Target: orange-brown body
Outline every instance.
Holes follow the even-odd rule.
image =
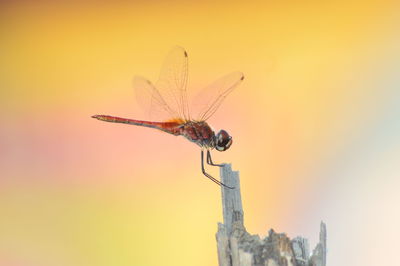
[[[92,117],[102,121],[118,123],[123,123],[133,125],[149,127],[158,129],[176,136],[183,136],[190,141],[193,142],[202,147],[210,148],[214,148],[215,144],[215,133],[208,124],[204,121],[186,121],[178,119],[164,122],[156,122],[137,120],[105,115],[96,115]]]

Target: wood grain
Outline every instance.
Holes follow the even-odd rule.
[[[320,237],[319,242],[310,255],[309,246],[307,239],[301,237],[297,237],[292,240],[283,233],[276,233],[272,228],[269,232],[268,236],[262,239],[257,235],[252,235],[247,232],[244,226],[244,214],[242,205],[240,189],[239,172],[231,170],[231,164],[226,164],[220,169],[221,181],[229,186],[235,187],[235,189],[230,189],[221,187],[223,211],[223,218],[224,222],[218,224],[218,229],[216,236],[218,251],[218,260],[220,266],[326,266],[326,241],[327,235],[326,230],[326,226],[322,221],[320,228]]]

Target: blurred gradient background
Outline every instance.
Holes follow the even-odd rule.
[[[215,161],[232,163],[234,169],[240,171],[246,227],[250,233],[264,235],[271,227],[292,237],[301,235],[310,239],[312,249],[318,238],[320,220],[326,221],[328,231],[328,265],[391,265],[397,260],[400,217],[400,174],[400,70],[400,10],[397,1],[336,1],[329,3],[318,1],[209,2],[117,1],[110,3],[99,1],[60,3],[36,1],[1,1],[0,8],[0,266],[100,265],[218,265],[215,236],[218,221],[222,221],[220,189],[200,173],[200,149],[184,139],[146,128],[99,122],[89,117],[94,114],[107,114],[139,119],[144,118],[136,103],[131,83],[134,75],[142,75],[155,82],[166,54],[175,45],[185,46],[189,55],[189,89],[198,90],[224,74],[237,70],[244,71],[246,79],[226,100],[209,122],[216,129],[224,128],[233,135],[233,146],[224,153],[213,152]],[[218,175],[217,169],[210,169],[211,174]]]

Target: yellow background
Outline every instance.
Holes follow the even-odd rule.
[[[271,227],[292,237],[299,234],[310,238],[313,248],[317,238],[320,219],[328,225],[328,265],[387,265],[395,259],[399,233],[400,214],[394,203],[399,201],[399,114],[399,5],[394,1],[334,1],[326,4],[321,1],[203,2],[155,1],[66,3],[1,1],[0,9],[0,265],[105,265],[217,265],[215,234],[222,215],[219,188],[200,174],[200,149],[188,141],[149,129],[99,122],[89,117],[94,114],[106,114],[139,119],[144,118],[136,104],[131,84],[134,75],[142,75],[155,82],[165,55],[175,44],[185,47],[189,55],[189,89],[197,90],[225,74],[237,70],[245,72],[245,80],[229,97],[209,122],[217,130],[224,127],[233,137],[233,146],[224,153],[213,152],[215,162],[232,162],[234,170],[240,171],[246,226],[249,232],[264,235]],[[217,176],[217,169],[208,169]]]

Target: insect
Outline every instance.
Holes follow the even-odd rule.
[[[220,130],[217,134],[213,131],[206,121],[213,115],[229,93],[243,81],[244,77],[243,73],[239,72],[233,72],[219,79],[201,91],[194,99],[193,103],[189,104],[187,94],[188,70],[188,56],[186,51],[181,47],[174,47],[169,53],[162,67],[158,82],[154,85],[147,79],[140,77],[135,77],[133,83],[136,93],[136,97],[139,103],[149,115],[159,122],[138,120],[106,115],[95,115],[91,117],[102,121],[141,126],[158,129],[176,136],[182,136],[201,147],[201,170],[204,175],[218,185],[233,189],[216,179],[205,171],[204,162],[205,154],[207,164],[214,166],[224,166],[221,164],[215,164],[212,160],[210,150],[215,149],[219,151],[225,151],[232,145],[232,137],[224,130]]]

